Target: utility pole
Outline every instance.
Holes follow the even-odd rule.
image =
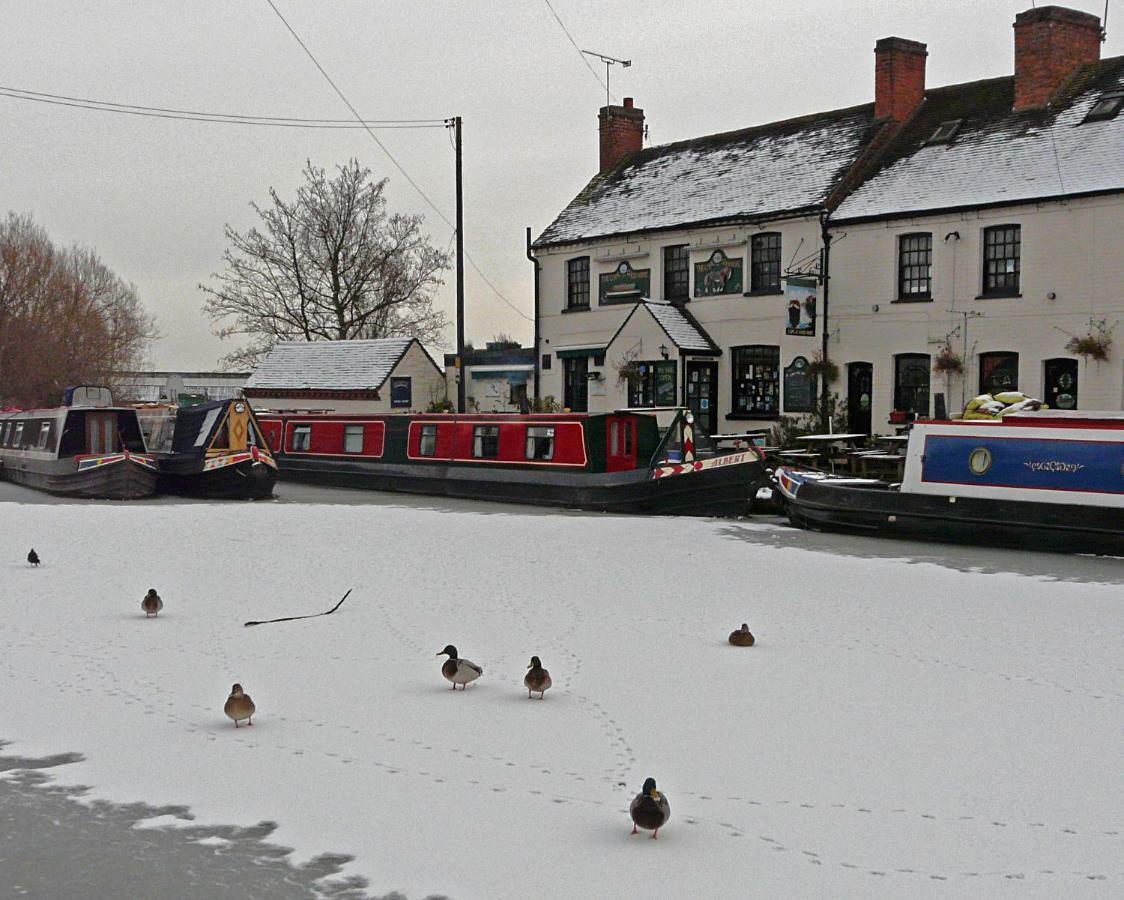
[[[466,410],[466,392],[464,359],[465,347],[464,274],[462,159],[462,120],[460,116],[455,116],[452,121],[455,141],[455,159],[456,225],[456,286],[457,306],[456,310],[457,328],[457,412],[463,414]]]

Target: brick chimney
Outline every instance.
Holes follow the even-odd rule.
[[[634,107],[633,97],[625,97],[622,106],[607,106],[600,109],[599,116],[600,144],[600,172],[605,172],[615,167],[620,160],[642,149],[643,144],[644,118],[643,110]]]
[[[1058,6],[1047,6],[1019,13],[1014,23],[1015,39],[1015,111],[1046,106],[1058,90],[1079,67],[1100,60],[1101,26],[1099,16]]]
[[[875,118],[889,118],[900,124],[911,116],[923,102],[925,93],[925,72],[927,51],[926,44],[897,37],[887,37],[877,41],[875,49],[876,61],[875,82]]]

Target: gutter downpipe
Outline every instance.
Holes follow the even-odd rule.
[[[531,228],[529,225],[526,229],[526,256],[533,263],[534,269],[534,331],[533,340],[534,354],[533,365],[534,387],[533,399],[537,403],[540,399],[540,371],[541,357],[539,349],[540,339],[540,318],[539,314],[540,294],[540,281],[539,277],[541,268],[532,250]]]
[[[821,353],[825,362],[829,357],[829,298],[831,234],[829,228],[830,213],[825,210],[820,213],[822,247],[821,254],[821,270],[823,307],[822,312],[822,336]],[[821,423],[823,432],[831,431],[831,416],[828,409],[829,387],[826,377],[821,379]]]

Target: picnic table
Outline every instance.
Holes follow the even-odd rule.
[[[852,464],[857,466],[859,474],[864,477],[874,474],[893,474],[899,482],[902,478],[904,473],[904,466],[906,458],[905,454],[873,452],[855,454],[852,458]]]
[[[797,441],[807,444],[810,448],[808,452],[819,458],[834,472],[836,459],[832,452],[836,445],[853,449],[856,443],[867,438],[867,434],[851,433],[829,433],[827,434],[815,434],[796,437]]]

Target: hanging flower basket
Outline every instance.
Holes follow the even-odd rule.
[[[829,358],[825,358],[821,352],[817,352],[814,356],[813,361],[808,364],[808,372],[811,376],[824,379],[825,383],[830,384],[838,380],[840,373],[840,368],[834,361]]]
[[[963,373],[964,368],[963,359],[948,346],[944,346],[938,353],[934,360],[933,368],[934,372],[950,375],[958,375]]]
[[[1070,334],[1070,338],[1065,345],[1065,349],[1075,355],[1083,356],[1087,361],[1091,359],[1098,362],[1108,361],[1109,351],[1113,341],[1113,333],[1114,327],[1108,327],[1106,318],[1099,320],[1090,320],[1090,329],[1085,335],[1076,335]]]
[[[639,365],[635,360],[627,360],[620,363],[617,369],[618,381],[621,385],[627,385],[631,387],[637,387],[641,382],[642,378]]]

